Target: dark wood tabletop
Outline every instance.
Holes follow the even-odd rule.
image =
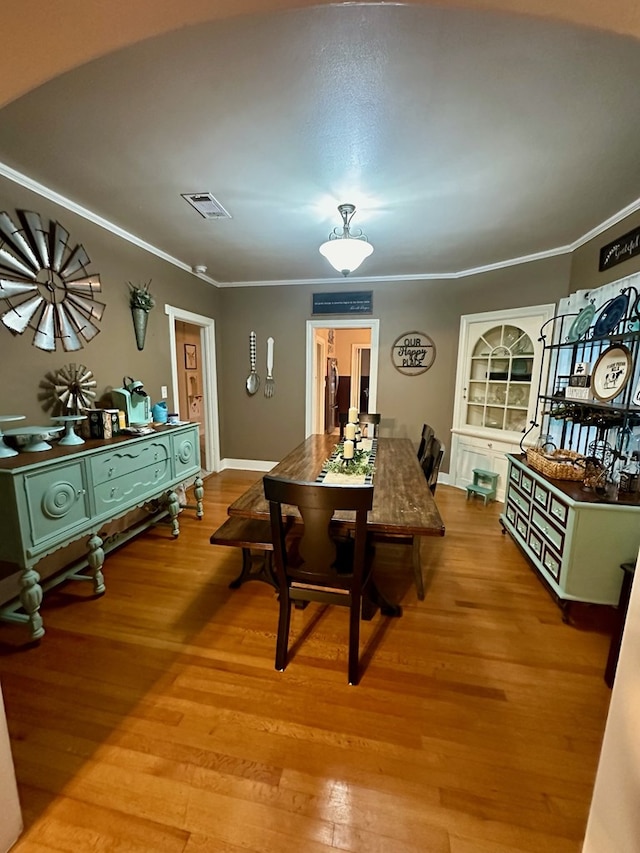
[[[404,438],[378,438],[375,462],[373,507],[368,516],[368,526],[372,532],[394,535],[444,536],[445,528],[421,468],[412,441]],[[315,481],[337,442],[336,436],[312,435],[287,455],[270,473],[276,476],[311,482]],[[249,518],[269,518],[269,507],[264,497],[262,478],[228,508],[228,515]],[[352,521],[350,512],[335,514],[334,520],[349,526]],[[290,507],[291,518],[297,517],[297,509]]]

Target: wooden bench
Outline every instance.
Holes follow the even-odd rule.
[[[238,577],[229,584],[229,588],[236,589],[248,580],[258,580],[268,583],[277,589],[277,583],[274,576],[272,562],[273,545],[271,539],[271,526],[269,520],[247,519],[233,516],[227,519],[210,537],[210,544],[242,548],[242,568]],[[257,551],[262,552],[262,558],[255,569],[253,565],[254,557],[252,552]]]

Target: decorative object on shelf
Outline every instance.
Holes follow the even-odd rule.
[[[595,313],[595,306],[590,303],[582,308],[571,325],[567,337],[567,342],[576,342],[586,334],[591,326]]]
[[[600,313],[594,327],[594,336],[599,337],[607,335],[613,332],[619,324],[627,311],[629,299],[627,293],[622,293],[612,299],[601,308]]]
[[[267,372],[265,383],[264,392],[265,397],[269,398],[273,396],[274,392],[273,366],[274,366],[274,337],[267,337],[267,358],[266,362]]]
[[[136,340],[138,350],[143,350],[145,341],[148,321],[148,314],[155,305],[155,300],[150,291],[151,279],[141,286],[127,282],[130,289],[129,300]]]
[[[585,469],[585,457],[581,454],[574,451],[562,449],[549,452],[541,452],[534,448],[529,448],[526,452],[527,463],[533,468],[551,479],[583,481]]]
[[[18,451],[10,447],[5,443],[2,431],[2,424],[23,420],[27,417],[23,415],[0,415],[0,458],[6,458],[14,456],[18,454]]]
[[[368,241],[366,236],[360,229],[352,232],[350,224],[356,209],[353,204],[340,204],[338,209],[343,221],[341,227],[336,227],[330,234],[328,240],[319,247],[320,252],[338,272],[342,273],[345,277],[359,267],[363,261],[373,253],[373,247]]]
[[[185,369],[190,370],[196,370],[198,366],[197,363],[197,348],[196,344],[186,343],[184,345]]]
[[[435,344],[431,338],[423,332],[415,331],[402,333],[393,343],[391,349],[391,359],[396,370],[405,375],[414,376],[426,372],[433,365],[436,355],[436,349]]]
[[[246,381],[246,388],[249,395],[254,395],[258,390],[260,382],[259,377],[256,371],[256,333],[252,330],[250,333],[250,373]]]
[[[84,439],[76,434],[74,430],[75,424],[87,419],[87,415],[62,415],[53,417],[53,420],[60,422],[65,429],[65,435],[58,441],[59,445],[68,446],[80,445],[85,443]]]
[[[29,426],[13,428],[5,431],[5,435],[14,437],[24,452],[43,452],[51,449],[53,447],[47,442],[56,434],[65,428],[61,425],[52,425],[48,426]]]
[[[594,456],[585,458],[585,471],[583,481],[584,489],[593,489],[597,494],[601,495],[605,494],[608,476],[606,466],[600,458]]]
[[[625,346],[620,344],[610,347],[602,352],[595,365],[593,371],[591,385],[591,390],[594,396],[603,403],[612,400],[620,394],[629,380],[631,375],[632,362],[631,351]]]
[[[167,423],[168,419],[168,412],[167,405],[166,401],[162,400],[152,406],[152,419],[154,423]]]
[[[123,387],[112,390],[111,394],[113,403],[117,410],[121,410],[125,412],[128,427],[146,425],[152,422],[151,405],[151,399],[144,389],[142,381],[125,376],[123,380]]]
[[[82,245],[70,246],[69,233],[59,222],[51,221],[47,227],[36,212],[18,210],[21,228],[11,218],[7,212],[0,213],[0,298],[5,300],[8,307],[0,318],[5,326],[15,335],[23,334],[29,326],[34,330],[33,345],[46,351],[55,351],[58,340],[66,351],[75,351],[91,340],[99,333],[96,323],[101,320],[106,305],[95,300],[95,294],[101,291],[100,275],[88,273],[89,257]]]
[[[93,406],[96,395],[97,382],[93,377],[92,371],[81,364],[70,363],[57,370],[47,373],[44,380],[40,382],[41,391],[37,397],[43,404],[45,411],[51,411],[52,416],[63,415],[78,415]]]

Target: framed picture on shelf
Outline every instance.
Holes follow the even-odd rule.
[[[193,370],[197,369],[197,348],[195,344],[188,344],[188,343],[184,345],[185,363],[185,369],[189,370]]]

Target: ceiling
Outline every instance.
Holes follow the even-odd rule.
[[[203,264],[214,283],[334,281],[339,277],[317,250],[340,220],[336,205],[351,201],[357,208],[352,225],[363,229],[376,251],[348,281],[456,276],[526,258],[569,251],[602,225],[635,207],[640,191],[640,86],[640,43],[629,37],[503,13],[385,4],[330,5],[201,23],[139,42],[62,74],[0,110],[0,172],[70,202],[188,268]],[[181,193],[211,192],[232,218],[214,221],[205,220],[182,199]]]

